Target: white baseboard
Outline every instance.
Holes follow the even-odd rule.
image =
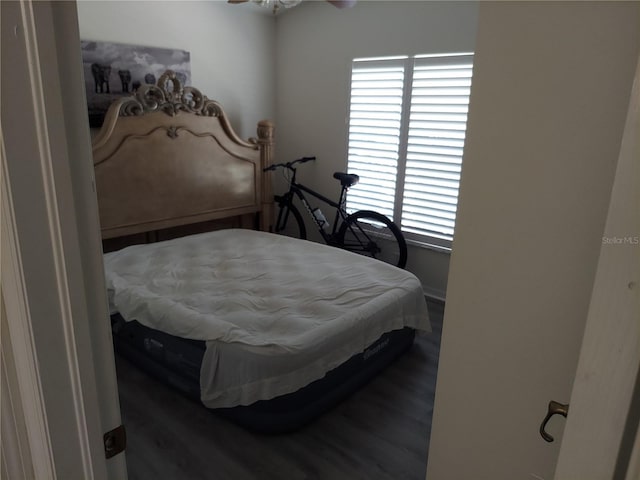
[[[426,299],[430,301],[436,301],[441,303],[445,303],[446,299],[446,291],[441,291],[443,290],[436,289],[423,285],[423,291]]]

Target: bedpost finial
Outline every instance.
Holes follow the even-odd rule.
[[[259,140],[268,140],[272,141],[274,137],[275,129],[274,123],[270,120],[265,119],[258,122],[257,132]]]

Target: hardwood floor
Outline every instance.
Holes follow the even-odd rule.
[[[126,454],[130,480],[195,479],[242,480],[246,479],[269,480],[324,479],[375,480],[391,479],[424,480],[431,423],[444,305],[429,302],[433,334],[419,334],[410,350],[359,391],[303,429],[285,435],[264,435],[251,433],[212,413],[202,406],[151,378],[121,357],[116,357],[121,408],[128,439]]]

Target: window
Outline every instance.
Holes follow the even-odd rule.
[[[360,184],[348,192],[347,206],[349,210],[376,210],[392,219],[402,230],[409,241],[449,248],[453,238],[473,65],[473,54],[357,59],[353,61],[349,123],[348,171],[360,175]]]

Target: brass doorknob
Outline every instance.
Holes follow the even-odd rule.
[[[546,425],[552,416],[558,414],[562,415],[566,418],[568,414],[569,404],[561,404],[555,401],[550,401],[548,405],[548,410],[547,414],[542,422],[539,430],[541,435],[545,441],[550,442],[554,442],[554,437],[549,434],[545,431]]]

